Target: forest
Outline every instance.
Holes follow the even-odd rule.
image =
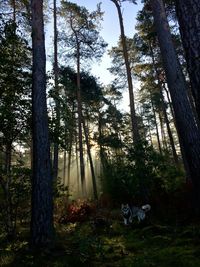
[[[92,11],[72,0],[0,0],[0,266],[86,267],[200,267],[200,261],[200,55],[200,0],[102,0],[103,4],[112,4],[117,18],[120,35],[116,44],[108,49],[108,42],[100,35],[104,14],[102,3],[96,2],[96,9]],[[91,72],[91,67],[94,62],[100,62],[106,52],[112,61],[109,71],[113,78],[112,82],[107,84]],[[127,37],[124,19],[124,4],[141,7],[137,14],[132,37]],[[47,55],[45,36],[50,23],[53,30],[51,38],[51,56]],[[124,93],[128,93],[128,103],[123,102]],[[127,106],[125,110],[121,108],[122,103]]]

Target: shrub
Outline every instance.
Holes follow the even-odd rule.
[[[59,220],[60,223],[65,223],[72,222],[70,223],[81,222],[86,221],[91,214],[95,212],[96,208],[94,204],[88,201],[84,200],[76,200],[78,201],[73,201],[72,203],[68,205],[66,212],[66,214],[62,216]]]

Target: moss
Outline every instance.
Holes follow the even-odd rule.
[[[0,266],[32,266],[37,267],[41,266],[56,267],[74,267],[78,266],[97,267],[149,267],[169,267],[173,266],[180,267],[195,267],[200,266],[200,261],[199,256],[200,252],[199,233],[198,226],[192,226],[175,228],[167,225],[155,225],[145,226],[144,228],[126,227],[117,221],[113,221],[112,226],[108,232],[103,230],[97,233],[92,226],[90,221],[84,223],[63,225],[64,226],[57,225],[56,245],[52,251],[44,251],[39,254],[34,254],[28,249],[27,236],[27,229],[23,229],[21,234],[15,242],[9,243],[1,238],[0,255]]]
[[[167,248],[159,250],[154,256],[153,254],[153,260],[157,262],[157,264],[160,264],[160,266],[167,267],[173,266],[180,267],[195,267],[200,266],[200,260],[195,254],[196,249],[192,247],[167,247]]]

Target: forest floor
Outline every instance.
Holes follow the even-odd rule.
[[[28,248],[28,228],[21,229],[21,233],[17,239],[11,243],[0,237],[0,266],[5,266],[22,267],[26,266],[57,267],[91,267],[169,267],[173,266],[180,267],[200,267],[200,230],[199,226],[195,224],[186,226],[176,226],[147,222],[144,224],[135,223],[131,226],[125,226],[120,218],[107,221],[99,219],[89,218],[85,222],[79,223],[56,224],[56,236],[55,247],[51,250],[45,250],[39,254],[33,254]]]

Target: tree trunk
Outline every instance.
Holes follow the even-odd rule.
[[[104,172],[108,167],[107,160],[105,154],[104,148],[103,148],[102,144],[103,132],[102,134],[103,129],[101,128],[103,128],[102,123],[102,116],[100,111],[99,110],[98,119],[98,124],[99,140],[100,155],[100,159],[102,168],[100,169],[101,171],[100,175],[103,176]]]
[[[162,88],[160,88],[160,92],[162,104],[163,114],[164,116],[164,120],[166,124],[167,128],[167,132],[168,134],[171,147],[174,160],[174,162],[178,167],[178,158],[175,146],[174,141],[171,130],[169,121],[165,105],[164,97],[162,92]],[[161,87],[161,84],[160,85]]]
[[[126,38],[124,30],[123,19],[120,6],[118,1],[116,0],[111,0],[115,5],[117,9],[118,13],[120,28],[121,34],[121,38],[123,50],[123,54],[126,68],[127,77],[129,93],[130,106],[131,120],[132,130],[133,142],[136,143],[139,141],[139,133],[137,119],[135,108],[134,96],[133,89],[132,79],[130,65],[128,53],[127,51]]]
[[[160,154],[162,155],[162,151],[160,139],[159,133],[157,120],[156,115],[155,109],[153,103],[151,93],[150,94],[151,104],[153,112],[154,120],[156,128],[156,133],[158,146]]]
[[[151,127],[150,124],[151,126],[150,121],[151,120],[147,119],[147,124],[149,135],[150,143],[153,148],[153,143],[151,131]]]
[[[200,187],[200,132],[197,126],[192,109],[191,103],[189,101],[185,79],[182,72],[181,67],[179,62],[174,48],[166,15],[163,2],[162,0],[151,0],[156,30],[158,35],[163,62],[164,67],[166,74],[168,86],[171,96],[176,122],[178,134],[179,138],[182,143],[184,151],[185,156],[188,163],[189,168],[193,184],[195,199],[196,210],[200,211],[200,193],[199,195]]]
[[[31,225],[31,245],[33,249],[38,249],[52,246],[53,234],[53,203],[52,180],[50,162],[50,152],[48,128],[47,106],[46,101],[46,61],[45,50],[44,33],[43,10],[43,0],[31,0],[32,18],[32,34],[33,56],[33,76],[32,99],[32,106],[33,112],[32,116],[33,120],[33,166],[32,189],[32,202]]]
[[[12,0],[11,4],[13,9],[13,21],[16,25],[16,0]]]
[[[59,149],[58,140],[59,136],[60,120],[60,104],[58,99],[59,95],[58,76],[58,60],[57,53],[58,55],[57,48],[57,39],[58,35],[57,28],[57,8],[56,1],[58,0],[54,0],[54,43],[54,81],[55,91],[56,95],[55,100],[56,118],[55,133],[54,151],[53,166],[53,178],[55,182],[57,180],[58,172],[58,165]]]
[[[174,141],[172,134],[168,117],[165,105],[165,101],[164,99],[162,87],[162,83],[159,77],[159,73],[157,68],[156,66],[154,54],[153,49],[151,43],[150,45],[150,49],[152,60],[153,65],[156,76],[158,83],[160,95],[161,99],[162,107],[164,118],[167,128],[167,130],[170,142],[171,147],[174,160],[175,163],[178,167],[178,158],[175,146]]]
[[[175,116],[174,112],[173,107],[170,96],[168,89],[166,88],[166,84],[164,81],[162,84],[162,87],[165,91],[167,96],[167,100],[169,105],[171,114],[173,118],[174,123],[175,125]]]
[[[85,198],[86,194],[86,190],[85,173],[84,155],[83,152],[83,145],[82,126],[82,105],[81,92],[80,73],[80,45],[77,34],[76,30],[73,28],[72,19],[70,21],[70,26],[75,36],[76,41],[76,45],[77,55],[76,54],[77,60],[77,96],[78,114],[78,131],[79,145],[80,163],[80,168],[81,182],[82,194]]]
[[[68,167],[67,171],[68,169],[67,174],[68,180],[67,184],[69,188],[70,187],[71,177],[71,166],[72,156],[73,140],[74,129],[70,128],[70,133],[69,138],[70,136],[69,140],[70,138],[69,142],[69,146],[68,161]],[[72,109],[72,120],[75,120],[74,112],[75,106],[75,104],[73,100]]]
[[[185,166],[186,178],[186,182],[191,181],[190,171],[189,169],[188,162],[187,162],[183,147],[182,142],[181,144],[181,139],[179,139],[180,144],[179,142],[182,157],[184,168]],[[175,120],[175,116],[172,104],[169,93],[168,89],[166,88],[165,81],[162,85],[162,86],[164,89],[167,95],[167,97],[168,103],[170,107],[170,111],[172,116],[176,131],[177,131],[176,121]]]
[[[80,178],[79,171],[80,167],[79,169],[78,153],[78,142],[77,133],[75,136],[76,149],[75,147],[76,151],[76,165],[77,169],[76,167],[77,177],[77,192],[79,196],[80,190],[80,185],[79,187],[80,183]]]
[[[64,151],[63,164],[63,184],[65,187],[66,181],[65,183],[66,178],[65,180],[66,176],[66,166],[67,154],[65,149]]]
[[[72,151],[72,140],[73,136],[71,134],[70,139],[69,150],[68,157],[68,161],[67,174],[68,180],[67,185],[69,189],[70,187],[71,173],[71,165]]]
[[[82,114],[82,106],[81,93],[80,74],[80,54],[79,43],[77,43],[77,92],[78,110],[78,126],[79,140],[79,144],[80,162],[80,169],[81,181],[82,193],[84,197],[86,195],[85,178],[85,168],[83,150],[83,140],[82,133],[82,119],[83,121]]]
[[[94,168],[91,152],[89,141],[88,134],[88,130],[86,128],[85,121],[83,117],[83,126],[85,137],[87,149],[87,152],[90,164],[91,173],[92,177],[93,191],[94,195],[94,199],[97,200],[98,198],[97,187],[96,182],[96,178]]]
[[[11,163],[12,147],[12,142],[8,141],[6,145],[5,158],[5,172],[7,176],[10,176],[11,170]]]
[[[166,136],[164,126],[163,118],[162,114],[163,115],[161,110],[159,110],[158,113],[160,124],[160,130],[161,134],[162,142],[163,149],[167,151],[168,150]]]
[[[57,140],[54,144],[53,155],[53,179],[56,183],[57,180],[58,174],[58,156],[59,148]]]
[[[192,91],[199,120],[200,120],[200,65],[199,61],[200,57],[200,0],[176,0],[176,11],[180,27],[180,31],[184,48],[191,85]]]

